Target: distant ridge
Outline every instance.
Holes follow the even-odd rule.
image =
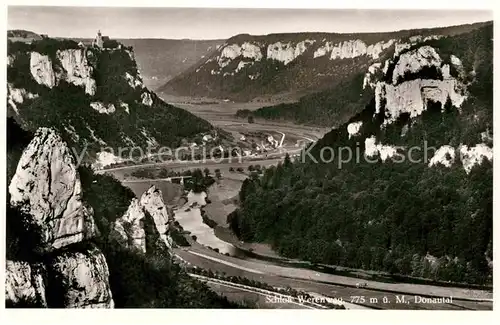
[[[445,27],[407,30],[383,33],[317,33],[313,32],[260,35],[239,34],[230,38],[217,50],[198,64],[192,66],[156,90],[173,95],[227,99],[237,101],[290,102],[308,94],[331,88],[359,73],[364,73],[371,64],[393,56],[396,49],[411,45],[411,39],[430,37],[445,37],[466,33],[492,23],[492,21],[472,24]]]

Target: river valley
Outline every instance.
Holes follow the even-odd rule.
[[[295,144],[285,142],[283,150],[275,152],[269,159],[244,159],[240,162],[223,161],[218,163],[210,162],[202,163],[190,162],[156,164],[164,168],[175,171],[181,171],[198,168],[220,169],[222,176],[220,180],[209,188],[207,193],[184,193],[181,185],[162,180],[143,180],[132,177],[131,173],[145,166],[129,166],[100,171],[113,175],[140,196],[150,185],[156,185],[162,190],[166,204],[174,209],[174,218],[189,234],[186,238],[192,246],[173,249],[175,254],[189,265],[231,276],[243,277],[252,280],[262,282],[277,288],[291,288],[314,295],[319,295],[331,298],[342,299],[347,309],[369,308],[374,309],[434,309],[457,310],[492,310],[492,290],[484,290],[456,287],[448,287],[429,284],[405,283],[389,280],[366,271],[352,272],[342,272],[342,268],[313,265],[306,261],[296,261],[281,257],[266,244],[258,243],[243,243],[230,231],[226,223],[226,216],[236,208],[236,199],[243,180],[248,176],[247,170],[248,166],[258,164],[266,167],[278,164],[284,157],[287,152],[297,152],[301,150]],[[288,125],[278,127],[274,124],[264,123],[250,125],[244,121],[217,114],[210,114],[204,111],[203,116],[214,124],[223,125],[236,133],[240,129],[249,127],[262,130],[274,130],[278,128],[285,133],[293,132],[295,138],[300,137],[307,138],[316,135],[312,140],[316,140],[320,136],[316,130],[304,128],[294,128]],[[261,308],[309,308],[293,303],[281,303],[275,305],[261,293],[248,291],[248,288],[241,288],[208,281],[209,286],[217,292],[235,300],[251,299]],[[423,299],[413,297],[452,297],[452,301],[444,301],[440,303],[429,303]],[[207,216],[217,224],[213,229],[202,221],[202,208]],[[401,302],[402,296],[406,296],[409,302]],[[243,168],[243,172],[233,171],[239,167]],[[210,203],[206,204],[207,196]]]

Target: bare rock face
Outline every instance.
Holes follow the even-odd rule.
[[[128,83],[131,88],[140,88],[144,87],[143,83],[140,77],[141,76],[134,76],[128,72],[126,72],[125,77]]]
[[[286,65],[302,54],[306,51],[309,45],[313,44],[316,40],[305,40],[296,44],[295,46],[289,42],[287,43],[278,42],[268,45],[267,50],[267,58],[277,60],[282,62]]]
[[[440,68],[442,61],[439,55],[433,47],[429,46],[421,46],[423,47],[405,53],[400,56],[398,61],[394,69],[392,77],[393,85],[397,84],[398,78],[403,77],[407,72],[413,73],[417,72],[421,70],[425,67],[432,67],[432,66]]]
[[[83,86],[86,93],[92,96],[95,95],[97,89],[96,82],[92,77],[93,68],[88,61],[85,49],[68,49],[63,51],[59,50],[56,53],[57,60],[61,63],[63,71],[55,72],[52,60],[47,55],[43,55],[37,52],[31,52],[30,63],[30,70],[33,77],[37,83],[52,88],[57,85],[60,80],[64,80],[76,86]]]
[[[108,104],[106,105],[101,102],[92,102],[90,105],[92,108],[102,114],[110,114],[115,112],[116,110],[114,104]]]
[[[51,277],[54,285],[59,288],[55,291],[62,293],[62,297],[58,297],[66,308],[114,308],[109,282],[109,270],[104,255],[96,248],[92,248],[85,251],[79,252],[65,252],[55,257],[48,267],[51,273]]]
[[[104,256],[96,247],[86,248],[73,245],[61,252],[60,248],[83,241],[93,236],[97,231],[92,215],[91,209],[87,209],[81,199],[82,191],[79,176],[69,149],[66,144],[51,128],[40,128],[22,154],[15,174],[9,187],[11,205],[18,208],[39,233],[35,242],[37,252],[45,254],[43,263],[30,263],[26,261],[7,261],[6,300],[17,306],[88,308],[110,308],[114,307],[109,284],[109,270]],[[50,257],[50,262],[45,258],[52,255],[56,257]]]
[[[7,102],[13,110],[17,113],[19,113],[17,106],[17,104],[21,104],[27,99],[31,99],[36,98],[39,96],[37,94],[33,94],[29,92],[24,89],[19,89],[14,87],[12,84],[8,83],[7,100]]]
[[[484,143],[480,143],[475,146],[470,148],[466,145],[460,145],[459,148],[460,154],[460,158],[462,162],[464,170],[469,173],[475,165],[480,165],[484,159],[491,161],[493,160],[493,149],[489,147]]]
[[[142,195],[140,200],[133,198],[129,207],[122,217],[116,219],[110,232],[108,240],[116,242],[123,247],[137,250],[145,254],[147,249],[146,242],[147,238],[156,242],[160,242],[165,245],[169,250],[172,246],[172,240],[168,233],[169,229],[168,211],[163,200],[162,192],[153,185]],[[152,218],[147,220],[148,221],[152,220],[151,224],[154,224],[154,230],[145,227],[146,218]]]
[[[38,84],[44,85],[50,88],[54,87],[56,84],[56,77],[53,69],[52,62],[47,55],[43,55],[37,52],[31,52],[30,65],[30,70],[33,77]]]
[[[218,62],[219,66],[223,67],[227,66],[230,62],[240,56],[246,59],[251,59],[256,61],[260,61],[263,57],[260,47],[258,45],[248,42],[244,42],[241,46],[237,44],[233,44],[225,46],[221,51],[220,58],[219,56]]]
[[[82,189],[73,158],[66,144],[54,130],[47,128],[40,128],[33,139],[24,151],[21,157],[15,174],[10,184],[9,189],[11,196],[10,204],[19,207],[22,211],[31,217],[30,221],[41,230],[41,241],[40,246],[45,250],[57,249],[70,244],[79,242],[94,235],[95,225],[91,214],[81,201]]]
[[[15,304],[29,304],[30,306],[47,307],[47,303],[45,297],[45,289],[44,276],[45,270],[43,266],[38,264],[31,266],[28,262],[20,261],[11,261],[7,260],[6,263],[5,297],[6,301]]]
[[[85,49],[69,49],[62,51],[58,50],[56,55],[65,71],[65,77],[66,81],[77,86],[84,86],[86,93],[92,96],[95,95],[96,89],[96,83],[94,79],[92,79],[92,68],[88,63]]]
[[[376,113],[383,112],[386,118],[383,124],[389,124],[394,122],[403,113],[409,113],[411,118],[421,115],[423,111],[427,110],[427,104],[429,101],[440,104],[443,109],[449,98],[452,105],[459,108],[467,97],[464,84],[459,80],[450,75],[450,64],[445,64],[435,49],[429,46],[423,46],[417,49],[403,53],[398,59],[390,76],[392,81],[388,83],[380,81],[376,84],[375,93]],[[405,80],[404,75],[419,73],[422,69],[430,67],[434,68],[437,72],[441,74],[442,79],[422,78],[418,78],[410,80]],[[384,68],[386,74],[390,72]],[[385,103],[384,107],[381,106],[384,101]]]
[[[145,213],[143,208],[140,204],[138,199],[133,199],[129,207],[123,216],[115,221],[114,225],[110,233],[110,240],[117,242],[124,247],[137,249],[144,253],[146,252],[146,234],[144,228]]]
[[[7,56],[7,66],[9,67],[13,66],[13,64],[16,58],[14,55],[11,54]]]
[[[169,228],[168,219],[168,214],[167,209],[163,200],[162,192],[154,186],[151,186],[147,191],[143,193],[140,200],[140,204],[152,217],[157,230],[160,235],[161,240],[166,244],[169,249],[172,247],[172,240],[168,233]]]
[[[141,95],[142,104],[146,105],[151,107],[153,103],[153,100],[150,93],[146,92],[143,92]]]

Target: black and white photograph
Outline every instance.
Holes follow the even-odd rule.
[[[493,311],[493,84],[494,10],[478,9],[417,9],[173,7],[164,6],[45,6],[6,5],[6,119],[4,240],[5,308],[133,309],[316,309],[331,319],[350,310],[390,310]]]

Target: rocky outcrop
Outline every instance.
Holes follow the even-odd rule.
[[[204,97],[242,101],[268,101],[276,103],[291,102],[301,102],[300,97],[305,98],[315,92],[335,88],[343,82],[355,78],[371,64],[383,64],[383,60],[398,57],[417,45],[425,43],[440,46],[441,42],[429,42],[434,39],[468,33],[485,25],[458,26],[433,30],[405,31],[386,33],[369,33],[349,34],[327,33],[296,33],[261,35],[237,35],[227,40],[223,46],[193,66],[170,80],[164,86],[157,88],[162,92],[184,96]],[[375,82],[367,77],[364,82],[364,89],[368,86],[375,88]],[[288,117],[296,114],[282,113],[280,109],[278,114]]]
[[[394,70],[392,76],[392,84],[395,85],[397,84],[399,78],[403,78],[407,73],[416,73],[420,71],[425,67],[434,67],[441,68],[442,61],[439,55],[433,47],[427,46],[421,46],[423,47],[405,53],[400,56],[395,65]]]
[[[236,43],[226,45],[220,50],[220,54],[215,58],[220,68],[219,70],[212,70],[211,75],[223,74],[221,70],[235,60],[239,59],[244,60],[239,62],[255,63],[264,59],[263,52],[265,52],[265,58],[279,61],[286,65],[305,53],[307,49],[316,43],[318,44],[312,54],[313,59],[319,58],[329,55],[329,60],[350,59],[365,56],[375,60],[379,58],[385,51],[394,46],[398,54],[404,50],[420,42],[426,41],[434,37],[426,37],[416,36],[407,41],[403,41],[400,39],[390,39],[370,44],[360,39],[355,39],[338,42],[330,41],[324,39],[320,41],[313,39],[305,39],[297,42],[285,41],[281,41],[270,43],[266,46],[264,42],[244,42],[241,45]],[[210,63],[214,58],[210,58],[204,64]],[[202,67],[199,67],[196,72],[202,71]],[[226,71],[226,75],[235,75]]]
[[[146,253],[147,249],[146,243],[148,239],[156,242],[160,241],[162,245],[168,249],[172,248],[172,240],[169,234],[169,223],[168,212],[164,202],[162,193],[156,186],[152,186],[141,196],[140,200],[133,198],[127,210],[122,217],[116,219],[109,235],[110,240],[116,242],[122,247],[134,249]],[[145,227],[146,222],[154,225],[154,229]]]
[[[21,234],[19,239],[21,247],[27,243],[39,262],[27,261],[7,261],[6,298],[8,305],[42,307],[101,308],[112,308],[113,304],[109,282],[109,270],[103,254],[96,247],[86,248],[76,245],[92,237],[97,231],[92,215],[92,210],[87,208],[81,200],[82,192],[79,176],[74,163],[74,159],[67,145],[51,128],[40,128],[24,151],[19,161],[16,172],[9,186],[10,204],[20,210],[25,218],[24,222],[36,229],[36,235],[26,239]]]
[[[172,240],[168,233],[169,229],[169,221],[167,209],[163,200],[163,196],[161,191],[153,185],[147,191],[142,194],[140,201],[140,205],[150,214],[154,221],[155,226],[160,236],[160,239],[166,244],[168,248],[172,248]]]
[[[492,161],[493,157],[493,149],[485,144],[483,142],[472,147],[461,145],[456,148],[449,145],[444,145],[438,148],[428,162],[428,167],[433,167],[440,165],[449,168],[457,161],[457,151],[459,154],[459,161],[467,174],[469,174],[474,166],[479,165],[485,160]],[[365,155],[368,157],[372,157],[379,156],[383,162],[390,158],[392,158],[398,155],[398,150],[404,147],[385,145],[376,142],[376,136],[372,136],[365,139]],[[402,156],[398,159],[402,161],[406,158]],[[353,126],[354,123],[348,124]]]
[[[127,103],[123,102],[121,102],[120,105],[120,107],[124,109],[127,114],[131,114],[130,113],[129,105]]]
[[[359,132],[363,124],[362,120],[357,122],[349,123],[347,127],[347,129],[350,139],[352,136],[356,136],[359,135]]]
[[[108,104],[106,105],[101,102],[93,102],[89,104],[92,108],[102,114],[110,114],[115,112],[116,110],[115,105],[113,104]]]
[[[51,262],[48,267],[51,273],[50,279],[56,283],[50,284],[61,288],[62,297],[58,297],[66,308],[113,308],[114,304],[108,281],[109,277],[109,270],[104,256],[96,247],[80,252],[64,252],[55,257]]]
[[[56,78],[51,59],[47,55],[43,55],[37,52],[31,52],[30,63],[30,68],[31,74],[37,83],[52,88],[56,85]]]
[[[390,77],[391,83],[380,81],[376,84],[375,91],[376,113],[384,112],[385,118],[384,125],[395,122],[402,113],[409,113],[411,118],[421,115],[427,108],[428,102],[439,103],[443,109],[449,98],[452,105],[459,108],[466,99],[466,95],[464,90],[465,86],[461,82],[450,75],[450,66],[443,63],[438,53],[431,46],[424,46],[417,49],[402,54],[396,62],[394,68]],[[425,67],[434,67],[441,75],[442,79],[427,79],[417,78],[409,80],[403,78],[408,74],[417,74]],[[387,73],[391,72],[388,68]]]
[[[89,64],[87,60],[86,49],[69,49],[61,51],[59,49],[56,54],[65,72],[63,78],[64,80],[77,86],[84,86],[86,93],[92,96],[95,95],[96,89],[96,83],[92,76],[93,68]]]
[[[397,154],[397,150],[401,148],[389,145],[383,145],[379,143],[377,145],[375,135],[365,139],[365,155],[368,157],[373,157],[379,155],[383,162],[389,158],[393,157]]]
[[[455,149],[451,146],[447,145],[443,145],[445,146],[442,146],[435,152],[428,165],[429,167],[434,166],[440,164],[446,167],[451,167],[455,160]]]
[[[221,49],[220,54],[216,59],[220,69],[216,70],[211,69],[211,74],[214,75],[223,74],[223,76],[233,75],[238,72],[246,65],[251,65],[256,62],[261,61],[264,57],[262,53],[265,52],[267,59],[276,60],[281,62],[286,65],[304,53],[310,46],[317,41],[306,39],[293,44],[290,42],[277,42],[269,44],[266,48],[260,44],[249,42],[245,42],[241,45],[237,44],[230,44],[225,46]],[[240,59],[238,66],[234,72],[227,72],[222,73],[221,69],[227,67],[232,61]],[[210,63],[212,59],[208,59],[206,63]],[[201,68],[196,71],[199,72]]]
[[[92,237],[95,231],[95,225],[89,210],[84,205],[81,200],[82,193],[81,185],[71,152],[64,141],[52,129],[41,128],[36,133],[34,138],[24,151],[21,157],[15,174],[9,186],[9,192],[11,196],[10,203],[14,206],[20,207],[21,211],[32,217],[31,221],[41,232],[41,245],[46,250],[56,249]]]
[[[23,104],[26,98],[27,99],[33,99],[38,97],[38,95],[37,94],[33,94],[23,89],[13,88],[12,84],[8,83],[7,100],[8,103],[11,108],[17,113],[19,113],[18,109],[17,104]]]
[[[322,57],[330,53],[330,60],[340,59],[355,58],[363,55],[367,55],[373,59],[378,59],[380,55],[383,51],[387,49],[394,44],[395,40],[391,39],[391,40],[379,42],[374,44],[368,45],[361,40],[355,39],[334,44],[329,41],[326,42],[321,46],[317,48],[313,55],[314,58]]]
[[[125,75],[125,77],[128,83],[131,88],[141,88],[143,87],[143,83],[141,79],[138,77],[133,76],[133,75],[128,72],[126,72]]]
[[[111,240],[116,242],[123,247],[136,249],[144,253],[146,252],[146,234],[144,228],[145,213],[143,207],[140,205],[139,200],[134,198],[129,207],[123,216],[115,220],[113,227],[109,235]]]
[[[222,68],[226,66],[233,60],[239,57],[250,59],[256,61],[260,61],[263,57],[261,50],[259,46],[248,42],[244,42],[241,46],[237,44],[233,44],[227,45],[222,49],[219,57],[217,61],[220,68]]]
[[[47,267],[39,263],[31,265],[22,261],[6,261],[6,301],[17,306],[81,308],[113,308],[114,304],[109,284],[109,270],[103,254],[96,248],[92,248],[83,252],[64,252],[54,257]]]
[[[459,145],[460,158],[462,162],[464,170],[469,173],[475,165],[480,165],[484,159],[492,161],[493,157],[493,149],[487,146],[486,144],[480,143],[473,147],[469,147],[466,145]]]
[[[443,145],[435,152],[428,165],[430,167],[440,165],[450,168],[456,160],[456,154],[458,150],[460,161],[466,173],[470,173],[473,167],[481,164],[485,160],[492,161],[493,157],[493,149],[485,144],[483,142],[472,147],[465,145],[459,145],[457,149],[449,145]]]
[[[142,104],[146,105],[147,106],[151,107],[153,103],[153,100],[151,94],[147,92],[143,92],[141,95]]]
[[[21,261],[12,261],[6,260],[5,286],[5,300],[11,303],[22,306],[34,306],[47,307],[46,297],[45,296],[46,292],[44,280],[46,276],[44,266],[40,264],[31,265],[27,262]]]
[[[69,49],[65,50],[57,50],[56,57],[63,69],[57,72],[54,69],[54,64],[48,55],[43,55],[37,52],[31,52],[30,63],[30,68],[31,74],[37,83],[52,88],[56,86],[61,80],[65,81],[76,86],[83,86],[86,93],[92,96],[96,94],[96,83],[92,76],[93,69],[88,62],[85,49]]]
[[[363,82],[363,88],[364,90],[368,86],[372,88],[372,89],[376,87],[377,74],[380,74],[381,67],[381,63],[380,62],[376,62],[371,65],[368,69],[368,71],[365,75]]]
[[[411,118],[421,115],[427,108],[428,102],[439,103],[443,108],[449,98],[453,106],[458,107],[465,101],[466,97],[459,92],[457,80],[453,79],[442,80],[424,79],[416,79],[410,81],[404,82],[396,86],[383,83],[378,83],[375,91],[376,111],[378,114],[383,108],[386,119],[383,124],[389,124],[395,121],[403,113],[409,113]],[[382,109],[381,103],[385,99],[385,105]]]
[[[369,45],[359,39],[342,42],[334,45],[326,43],[325,46],[325,50],[320,52],[326,54],[331,51],[330,60],[340,59],[355,58],[364,55],[371,57],[373,59],[378,59],[380,55],[384,50],[388,48],[394,44],[395,40],[392,39],[385,42],[384,41]],[[319,53],[315,53],[315,57],[319,57]]]
[[[237,69],[236,67],[235,73],[237,73],[241,70],[246,66],[250,66],[254,63],[252,62],[248,62],[240,61],[238,64]]]
[[[439,39],[440,38],[444,36],[440,35],[431,35],[424,37],[420,35],[410,37],[407,41],[400,40],[396,42],[395,47],[394,57],[398,56],[401,53],[405,50],[409,49],[413,46],[421,42],[425,42],[431,40]]]
[[[286,65],[304,53],[310,45],[315,43],[315,40],[311,40],[307,39],[299,42],[294,46],[291,42],[286,43],[278,42],[268,45],[267,50],[267,58],[272,59],[283,62]]]

